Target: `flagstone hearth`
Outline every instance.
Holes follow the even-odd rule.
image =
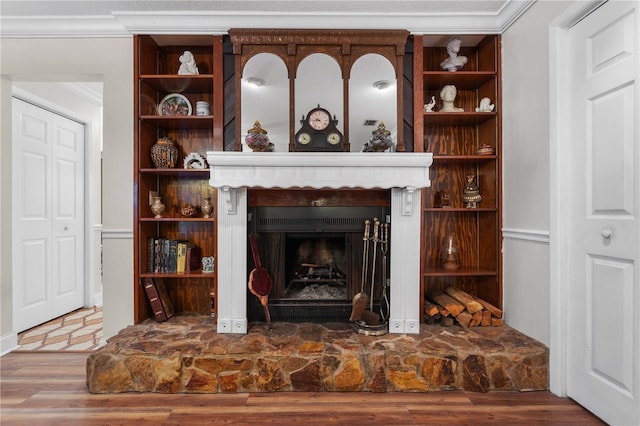
[[[147,392],[172,393],[214,393],[308,391],[426,392],[458,389],[480,392],[499,390],[546,390],[548,386],[548,349],[540,343],[507,326],[465,328],[421,324],[419,334],[390,334],[376,337],[355,333],[349,324],[274,323],[272,332],[262,323],[250,323],[247,334],[217,333],[214,318],[198,316],[178,316],[162,324],[150,320],[123,329],[103,347],[91,353],[87,360],[87,385],[90,393]]]

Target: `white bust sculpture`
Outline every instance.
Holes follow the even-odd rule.
[[[440,112],[463,112],[464,110],[463,108],[459,108],[454,106],[454,101],[457,94],[457,88],[453,85],[445,85],[441,91],[440,96],[443,102],[443,106]]]
[[[449,42],[447,46],[447,52],[449,57],[440,64],[441,68],[450,72],[454,72],[462,68],[467,62],[467,56],[458,56],[458,52],[460,51],[461,44],[461,40],[456,37]]]
[[[490,98],[486,97],[485,97],[481,99],[480,104],[475,110],[477,112],[492,112],[494,109],[495,105],[490,103],[491,102]]]
[[[198,75],[199,73],[193,54],[189,51],[184,51],[182,55],[179,58],[181,64],[178,71],[178,75]]]

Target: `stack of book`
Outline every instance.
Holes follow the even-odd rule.
[[[169,239],[164,237],[151,237],[148,239],[147,252],[147,271],[153,273],[183,273],[192,272],[201,269],[201,258],[202,256],[200,247],[186,240]]]

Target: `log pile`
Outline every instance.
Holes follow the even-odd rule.
[[[425,320],[427,324],[434,324],[439,323],[445,326],[453,326],[456,322],[464,328],[480,326],[499,326],[503,325],[503,311],[484,300],[463,291],[454,286],[450,286],[443,291],[435,291],[430,293],[424,302],[424,310]]]

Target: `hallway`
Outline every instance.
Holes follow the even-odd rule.
[[[80,309],[30,329],[18,334],[19,351],[90,351],[99,347],[102,336],[103,307],[81,308]]]

